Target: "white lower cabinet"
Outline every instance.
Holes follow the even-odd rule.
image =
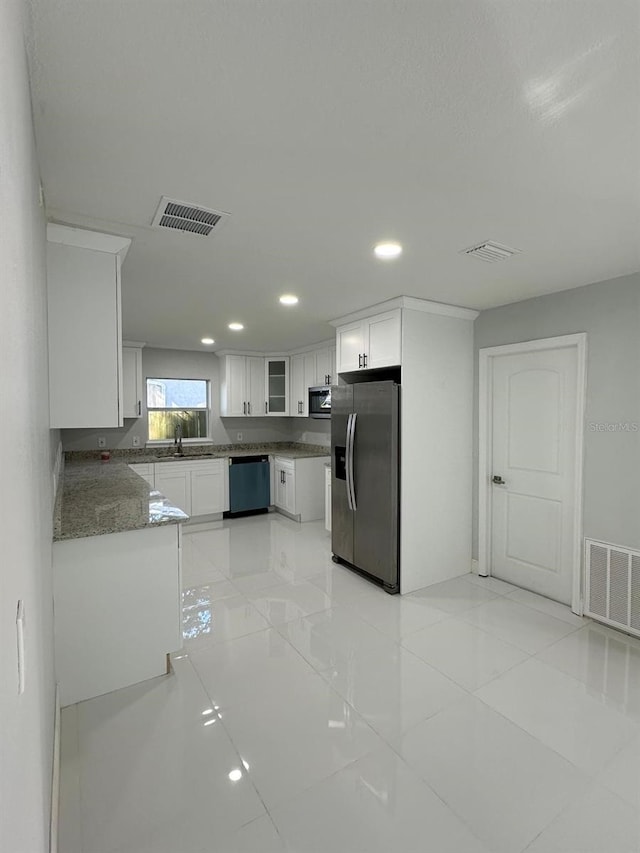
[[[155,468],[155,488],[171,502],[184,511],[187,515],[191,516],[190,472],[187,467],[188,463],[176,462],[174,463],[156,463]]]
[[[295,466],[293,461],[276,458],[274,466],[275,470],[275,486],[274,505],[279,509],[292,515],[296,515],[295,486]]]
[[[276,508],[282,513],[302,522],[322,519],[324,512],[324,465],[330,457],[314,457],[296,458],[276,456],[273,463],[275,478],[273,502]]]
[[[197,463],[191,468],[190,476],[191,516],[196,517],[224,512],[224,477],[229,467],[224,465],[225,460],[216,460]]]
[[[199,460],[191,462],[186,459],[178,461],[164,462],[153,464],[134,464],[129,466],[153,487],[192,518],[223,513],[228,507],[228,488],[226,482],[228,475],[228,466],[226,457],[212,460]]]
[[[54,625],[56,674],[60,689],[61,705],[66,706],[125,687],[167,672],[167,654],[182,648],[180,592],[180,524],[170,524],[158,527],[55,542],[53,546]]]

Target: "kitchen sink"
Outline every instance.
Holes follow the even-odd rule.
[[[215,453],[211,452],[210,453],[194,454],[173,454],[173,458],[177,459],[194,460],[214,457]]]

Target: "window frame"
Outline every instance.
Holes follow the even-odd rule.
[[[212,440],[211,380],[200,377],[152,376],[147,376],[144,381],[145,395],[146,421],[147,438],[146,445],[155,447],[164,446],[170,446],[174,444],[174,438],[164,439],[151,439],[149,431],[149,412],[164,411],[206,412],[206,436],[194,438],[182,438],[182,445],[193,445],[210,444]],[[163,380],[204,382],[206,387],[207,403],[205,408],[187,407],[148,407],[148,381],[165,381]]]

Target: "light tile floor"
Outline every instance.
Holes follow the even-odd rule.
[[[640,849],[640,642],[578,617],[561,606],[497,580],[463,576],[404,597],[391,597],[330,559],[330,540],[321,523],[299,524],[271,515],[222,523],[184,536],[183,607],[184,649],[173,657],[174,673],[63,710],[60,853],[427,853],[638,853]]]

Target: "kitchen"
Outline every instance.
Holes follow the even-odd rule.
[[[2,11],[2,167],[3,261],[7,291],[2,323],[4,377],[13,412],[2,423],[10,492],[4,503],[8,567],[3,577],[3,650],[8,650],[2,840],[7,849],[43,852],[57,836],[57,795],[63,800],[61,848],[74,853],[256,849],[420,849],[427,831],[438,849],[551,851],[570,838],[575,849],[636,849],[638,644],[634,595],[638,548],[638,326],[637,187],[630,177],[637,159],[637,11],[631,3],[584,3],[579,20],[565,2],[543,9],[457,9],[441,4],[319,6],[202,5],[40,3],[11,0]],[[182,553],[186,616],[194,635],[172,659],[173,673],[58,710],[53,643],[54,494],[82,453],[91,453],[105,481],[129,452],[154,480],[171,466],[219,462],[184,459],[148,462],[146,386],[132,418],[112,417],[122,354],[117,346],[98,365],[108,307],[97,299],[81,310],[82,286],[61,314],[71,355],[64,370],[85,369],[82,382],[53,381],[50,388],[83,396],[73,423],[50,418],[47,326],[46,224],[131,244],[121,266],[121,338],[145,380],[193,379],[210,383],[211,429],[203,452],[277,454],[296,445],[313,446],[319,461],[344,446],[344,501],[354,501],[345,440],[332,443],[329,422],[304,417],[304,390],[314,352],[313,383],[331,373],[317,353],[336,345],[337,374],[400,368],[400,595],[391,595],[332,559],[320,470],[320,516],[304,522],[278,512],[208,522],[180,537],[176,520],[118,534],[171,536]],[[289,412],[257,417],[241,407],[268,399],[245,391],[269,359],[289,360]],[[153,224],[163,197],[218,213],[211,237]],[[534,494],[520,472],[552,465],[570,459],[560,491]],[[522,430],[509,455],[498,453],[504,401],[497,379],[514,389],[514,422]],[[376,320],[388,315],[386,343],[396,355],[376,369],[368,346]],[[178,597],[176,559],[161,585],[140,578],[148,595]],[[555,553],[568,568],[556,595],[543,592]],[[232,374],[246,385],[223,415],[222,388]],[[130,472],[130,506],[144,507],[139,490],[158,491]],[[551,399],[562,427],[557,456],[544,456],[554,435]],[[141,614],[137,642],[146,634],[145,598],[131,596],[131,611]],[[218,468],[202,476],[217,488],[226,512],[225,479]],[[373,254],[380,241],[402,244],[395,260]],[[117,557],[118,567],[145,562],[138,546]],[[364,440],[364,418],[351,409],[350,437]],[[80,419],[96,405],[111,408],[101,425]],[[174,506],[194,500],[193,468]],[[515,553],[532,581],[510,582]],[[499,526],[491,509],[510,505],[509,526]],[[174,454],[175,430],[151,455]],[[93,601],[84,622],[89,633],[101,614]],[[576,394],[554,395],[553,372]],[[21,55],[24,25],[30,66]]]

